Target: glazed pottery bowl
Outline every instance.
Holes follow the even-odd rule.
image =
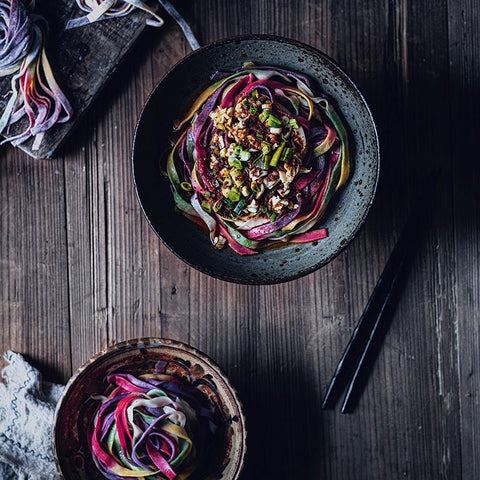
[[[189,478],[193,480],[236,480],[242,470],[246,448],[246,436],[245,421],[241,404],[236,393],[225,376],[217,365],[205,355],[192,347],[172,340],[152,338],[145,338],[116,344],[99,353],[78,369],[69,381],[57,405],[54,423],[54,453],[59,473],[67,480],[100,480],[105,478],[98,470],[93,461],[86,439],[86,429],[96,409],[95,403],[90,400],[92,395],[102,393],[105,389],[106,376],[113,373],[130,373],[136,375],[154,372],[157,361],[166,366],[166,373],[179,377],[201,390],[222,421],[222,426],[217,431],[212,453],[208,458],[208,465],[202,468],[208,473],[200,475],[195,473]]]
[[[132,155],[133,172],[138,198],[148,222],[166,246],[186,263],[209,275],[228,281],[250,284],[266,284],[283,282],[306,275],[329,262],[349,244],[364,222],[374,197],[379,174],[379,148],[376,128],[370,111],[363,97],[350,78],[326,55],[307,45],[278,37],[253,35],[219,41],[195,51],[178,63],[159,83],[147,101],[137,126]],[[317,242],[292,245],[251,256],[240,256],[227,247],[220,251],[213,247],[208,237],[186,218],[176,213],[169,183],[162,175],[159,163],[162,154],[171,144],[173,120],[181,117],[193,100],[210,82],[210,77],[217,71],[232,71],[242,66],[248,60],[260,65],[271,65],[303,73],[313,80],[315,91],[323,92],[332,98],[348,129],[352,166],[350,178],[344,187],[335,194],[319,226],[327,228],[328,237]]]

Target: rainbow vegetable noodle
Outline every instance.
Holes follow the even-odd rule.
[[[0,133],[7,137],[2,143],[9,141],[15,146],[24,142],[33,136],[34,140],[31,150],[38,150],[45,134],[54,124],[67,122],[71,118],[73,111],[69,102],[56,81],[45,51],[47,23],[43,17],[29,13],[34,7],[34,1],[24,3],[20,0],[0,0],[0,29],[1,33],[0,50],[0,77],[12,75],[11,84],[11,95],[0,118]],[[10,127],[15,124],[24,117],[28,117],[28,124],[23,131],[14,135],[10,135]]]
[[[204,394],[196,387],[175,376],[163,373],[148,373],[137,376],[126,373],[118,373],[107,376],[107,388],[103,394],[91,398],[99,404],[87,431],[87,440],[94,461],[99,471],[108,479],[139,478],[153,479],[184,480],[194,473],[206,456],[210,456],[209,449],[214,442],[214,436],[219,423],[213,408],[209,404]]]
[[[136,10],[142,10],[148,13],[152,17],[146,20],[147,25],[155,27],[161,27],[164,23],[163,19],[155,12],[155,8],[150,7],[147,2],[140,0],[76,0],[78,7],[87,15],[72,19],[66,24],[66,30],[88,25],[96,22],[128,15]],[[158,0],[167,13],[174,19],[183,31],[188,42],[194,50],[200,47],[199,43],[185,19],[180,14],[172,4],[167,0]]]
[[[146,23],[151,26],[158,27],[162,26],[164,22],[147,3],[141,0],[75,0],[78,6],[86,15],[71,20],[67,23],[66,30],[83,26],[88,24],[107,19],[126,16],[136,9],[142,10],[150,14],[153,18],[146,20]]]
[[[174,122],[178,137],[168,157],[166,168],[176,207],[182,214],[208,231],[212,244],[219,249],[227,245],[240,255],[253,255],[275,244],[312,242],[328,236],[326,229],[317,227],[332,196],[348,180],[350,167],[347,131],[330,100],[325,95],[315,96],[310,79],[304,75],[276,67],[248,64],[233,73],[217,72],[212,79],[213,83],[199,95],[183,119]]]

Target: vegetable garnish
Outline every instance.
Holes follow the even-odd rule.
[[[111,479],[135,478],[183,480],[189,477],[196,469],[206,448],[212,445],[216,426],[213,408],[208,403],[205,396],[199,389],[177,377],[163,373],[137,375],[118,373],[107,376],[108,386],[103,395],[96,395],[91,399],[101,402],[87,432],[87,440],[96,466],[105,477]]]
[[[216,81],[200,94],[184,118],[174,122],[178,136],[168,158],[166,169],[178,210],[208,230],[212,242],[218,249],[227,244],[240,255],[251,255],[277,243],[304,243],[319,240],[328,236],[326,229],[314,229],[324,212],[332,196],[348,179],[350,166],[347,131],[329,98],[314,95],[310,79],[298,73],[275,67],[248,65],[234,72],[217,72],[213,77]],[[182,188],[186,182],[192,189]]]
[[[16,123],[26,115],[30,121],[24,132],[6,138],[2,143],[9,141],[15,146],[34,136],[32,150],[37,150],[41,143],[45,132],[57,123],[67,122],[72,116],[72,107],[55,80],[52,70],[45,51],[47,24],[43,17],[29,13],[24,4],[19,0],[0,0],[0,14],[2,37],[2,46],[0,52],[0,76],[13,75],[11,82],[12,93],[0,119],[0,133],[8,135],[10,126]],[[29,1],[29,8],[34,8],[34,1]]]

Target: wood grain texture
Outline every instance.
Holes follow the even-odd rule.
[[[0,261],[2,276],[1,286],[2,294],[1,301],[2,336],[6,339],[5,349],[11,349],[25,354],[36,365],[42,367],[51,378],[60,381],[64,379],[65,371],[71,370],[71,355],[69,309],[69,295],[66,273],[68,266],[66,251],[64,183],[63,161],[57,159],[48,164],[44,163],[31,164],[27,157],[19,152],[8,150],[8,160],[4,149],[1,160],[2,168],[0,178],[2,197],[0,215],[2,226],[0,233]]]
[[[65,148],[65,157],[38,163],[7,146],[0,154],[0,348],[20,350],[45,370],[48,379],[66,381],[73,370],[106,344],[139,336],[158,335],[190,343],[217,360],[237,388],[246,410],[249,448],[243,480],[288,478],[357,480],[394,479],[475,479],[480,477],[479,353],[480,243],[480,169],[476,153],[480,81],[480,17],[476,2],[469,0],[385,0],[355,1],[270,0],[226,2],[218,0],[176,1],[202,43],[242,33],[277,33],[311,44],[333,57],[350,73],[371,106],[381,137],[382,173],[376,200],[365,226],[347,250],[323,269],[288,284],[260,287],[235,285],[215,280],[187,267],[160,243],[143,218],[135,196],[130,167],[130,153],[135,121],[152,87],[189,49],[177,26],[168,20],[164,28],[145,32],[100,99],[78,127]],[[441,169],[432,215],[423,232],[419,232],[414,260],[385,341],[355,414],[342,416],[338,411],[321,412],[320,404],[330,377],[394,244],[423,179],[436,165]]]
[[[480,203],[480,166],[476,159],[480,118],[478,114],[480,74],[479,51],[480,53],[480,13],[476,2],[458,2],[448,1],[449,21],[450,95],[450,110],[453,138],[461,138],[460,142],[453,142],[451,146],[452,177],[451,181],[453,192],[455,257],[454,262],[454,273],[457,287],[455,304],[458,344],[456,352],[459,375],[459,397],[461,417],[461,457],[463,478],[478,478],[480,474],[480,459],[477,453],[479,448],[480,416],[480,376],[480,359],[478,346],[480,341],[480,267],[478,259],[480,258],[480,216],[478,207]],[[456,120],[462,118],[461,126]]]

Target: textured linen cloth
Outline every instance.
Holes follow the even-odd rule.
[[[52,434],[54,410],[58,399],[64,386],[42,381],[40,372],[27,363],[20,354],[9,351],[3,356],[10,363],[2,371],[3,381],[0,385],[0,480],[55,480],[60,478],[55,467],[52,446]]]

